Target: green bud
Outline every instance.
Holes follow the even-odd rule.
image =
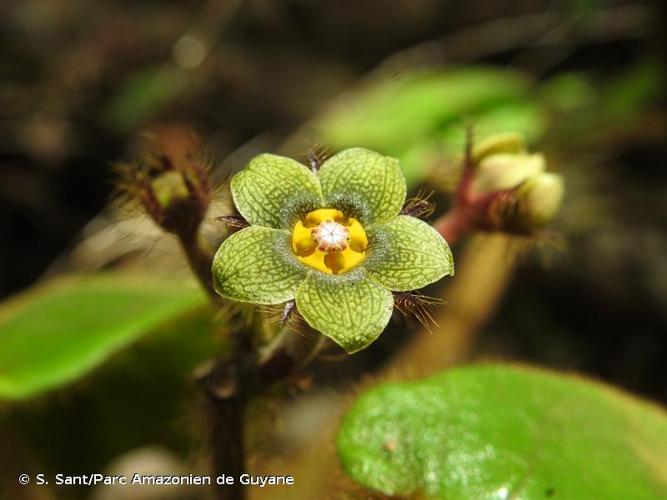
[[[206,167],[200,164],[198,157],[198,141],[180,128],[163,130],[155,135],[148,135],[143,146],[143,154],[141,160],[131,164],[119,164],[120,186],[142,205],[148,215],[165,231],[185,237],[191,237],[197,230],[207,211],[212,195],[212,187]]]
[[[177,171],[167,171],[151,181],[151,186],[160,205],[163,209],[167,209],[175,202],[188,198],[190,194],[184,180],[181,172]]]

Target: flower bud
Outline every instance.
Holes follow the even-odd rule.
[[[473,158],[476,169],[472,187],[478,206],[483,212],[484,227],[489,230],[499,230],[514,233],[532,233],[541,228],[553,218],[561,204],[564,192],[564,183],[561,175],[545,172],[545,158],[541,153],[532,154],[527,151],[522,135],[509,133],[490,137],[480,143],[473,151]]]
[[[185,199],[189,196],[189,192],[180,172],[176,171],[169,171],[160,175],[151,182],[151,186],[160,205],[164,209],[168,209],[170,205]]]
[[[150,190],[158,206],[156,211],[146,207],[154,219],[166,231],[179,234],[187,234],[195,231],[204,217],[209,203],[210,195],[208,179],[198,173],[194,175],[189,169],[196,167],[187,163],[179,166],[180,170],[171,170],[159,174],[149,182]]]
[[[509,133],[497,134],[486,138],[478,143],[474,148],[473,153],[473,160],[477,165],[484,159],[490,156],[503,153],[518,154],[526,151],[525,141],[522,135],[518,133],[511,132]]]
[[[517,154],[507,153],[500,153],[485,157],[480,163],[474,183],[473,188],[476,193],[481,194],[514,188],[523,182],[541,173],[545,170],[545,160],[542,154],[533,154],[521,153]]]
[[[212,189],[207,170],[197,159],[198,141],[191,133],[176,127],[171,127],[146,136],[142,160],[134,164],[120,166],[121,184],[127,194],[139,201],[151,218],[167,232],[183,235],[192,235],[198,228],[205,215],[211,199]]]
[[[516,213],[516,225],[522,229],[533,230],[541,228],[553,218],[561,205],[564,193],[564,181],[561,175],[553,173],[541,173],[522,184],[516,191],[517,208]]]

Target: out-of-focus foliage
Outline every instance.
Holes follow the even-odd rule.
[[[419,492],[430,498],[464,499],[477,498],[523,498],[612,499],[621,498],[646,499],[663,498],[667,493],[664,465],[666,458],[667,418],[662,410],[605,386],[578,378],[525,368],[487,365],[452,370],[426,380],[382,385],[363,394],[344,419],[336,443],[346,471],[361,484],[388,494],[411,495]]]
[[[529,86],[529,81],[519,73],[488,68],[466,68],[450,71],[435,71],[400,74],[394,79],[385,79],[338,103],[338,108],[325,117],[320,126],[323,134],[334,144],[364,143],[381,150],[397,150],[407,147],[451,122],[457,122],[471,113],[479,112],[500,103],[521,97]]]
[[[428,157],[437,154],[456,158],[462,154],[466,124],[473,125],[477,136],[481,137],[510,130],[522,133],[532,141],[541,136],[545,127],[545,111],[539,103],[530,101],[530,93],[533,86],[529,77],[521,72],[485,67],[470,67],[457,69],[418,71],[372,82],[356,92],[339,100],[332,108],[316,121],[315,128],[325,143],[337,147],[359,145],[379,150],[400,159],[409,185],[414,185],[426,176],[429,165]]]
[[[81,382],[69,386],[66,391],[58,391],[44,394],[36,401],[27,401],[0,407],[0,434],[5,430],[23,436],[20,445],[42,450],[44,472],[103,470],[111,458],[129,450],[157,443],[183,454],[190,448],[199,428],[192,419],[193,388],[192,370],[221,347],[221,339],[211,334],[217,325],[207,308],[200,308],[194,312],[156,327],[149,335],[145,335],[87,375]],[[14,465],[20,469],[28,467],[30,458],[19,454],[13,457]]]
[[[0,398],[15,399],[26,398],[72,381],[90,371],[109,357],[166,321],[171,320],[206,303],[206,296],[198,289],[179,283],[158,282],[146,276],[128,276],[121,274],[103,275],[64,279],[43,285],[4,304],[0,312]]]
[[[132,76],[124,83],[119,92],[108,105],[104,112],[108,123],[114,128],[124,131],[130,130],[138,124],[152,116],[156,111],[169,104],[185,86],[186,78],[182,70],[170,66],[163,68],[148,68],[137,74]]]
[[[651,61],[645,61],[634,65],[619,77],[599,85],[591,75],[581,72],[564,72],[536,84],[527,73],[490,67],[470,67],[423,70],[401,73],[395,76],[371,80],[338,100],[314,122],[315,135],[325,144],[338,148],[353,146],[369,147],[399,158],[409,186],[417,185],[438,165],[462,156],[466,125],[472,126],[477,140],[499,133],[511,131],[523,134],[530,145],[542,139],[548,132],[568,136],[571,141],[580,142],[598,133],[601,125],[608,129],[630,125],[647,104],[656,99],[661,89],[662,75],[659,68]]]
[[[604,107],[605,113],[604,118],[611,120],[619,120],[636,117],[636,112],[659,98],[664,90],[665,76],[660,67],[653,61],[648,60],[632,66],[624,72],[608,86],[603,89]]]

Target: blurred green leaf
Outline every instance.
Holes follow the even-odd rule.
[[[319,120],[317,127],[322,137],[337,147],[358,145],[386,152],[395,151],[421,140],[448,122],[467,118],[470,114],[507,99],[523,95],[529,86],[528,80],[519,73],[487,68],[468,68],[454,70],[403,74],[393,79],[380,81],[342,100]]]
[[[476,142],[493,135],[508,132],[515,132],[524,136],[529,144],[539,139],[545,132],[548,120],[545,112],[539,104],[530,101],[526,98],[508,101],[485,110],[475,115],[470,122],[473,127],[474,138]],[[442,150],[447,155],[459,157],[463,155],[466,131],[463,126],[453,126],[443,130],[439,137]]]
[[[337,440],[338,450],[346,471],[361,484],[388,494],[410,495],[417,493],[432,498],[462,499],[481,498],[520,498],[615,499],[619,498],[652,499],[667,497],[667,479],[663,471],[667,458],[667,418],[662,410],[603,385],[572,376],[562,375],[526,368],[489,365],[455,369],[422,381],[386,384],[373,389],[361,396],[344,419]]]
[[[316,122],[315,128],[322,140],[338,149],[351,146],[362,146],[399,158],[409,187],[416,184],[426,176],[425,164],[418,160],[433,149],[447,154],[451,152],[459,156],[463,150],[463,139],[466,122],[478,128],[488,129],[487,134],[510,130],[528,131],[533,136],[540,134],[544,129],[542,110],[526,101],[532,82],[520,72],[481,67],[459,69],[426,71],[402,74],[394,78],[377,81],[340,100]]]
[[[602,97],[602,109],[605,113],[605,118],[609,120],[622,120],[634,118],[640,113],[644,111],[648,105],[658,100],[664,89],[665,80],[663,72],[659,64],[652,60],[648,60],[634,65],[608,84],[603,90]]]
[[[21,399],[61,385],[76,379],[106,360],[110,356],[158,326],[206,303],[206,297],[200,290],[177,283],[164,282],[142,277],[109,274],[85,277],[61,279],[38,287],[0,306],[0,398]]]
[[[595,105],[598,100],[598,92],[593,83],[588,75],[581,73],[571,73],[561,73],[556,75],[540,85],[538,92],[541,99],[547,104],[557,110],[570,113],[577,112]]]
[[[138,123],[151,117],[172,101],[184,89],[187,79],[186,73],[180,68],[167,66],[146,68],[130,76],[126,81],[121,84],[118,93],[111,100],[103,110],[103,117],[113,127],[121,131],[128,131],[135,127]]]
[[[511,131],[521,133],[530,144],[540,139],[545,132],[548,125],[548,116],[541,106],[526,99],[506,101],[476,114],[469,122],[474,126],[474,135],[476,142],[492,135]],[[430,167],[435,166],[443,162],[451,162],[462,158],[465,144],[466,130],[462,123],[454,123],[439,132],[433,140],[420,142],[402,152],[396,154],[404,171],[408,186],[414,186],[428,174]]]
[[[213,331],[218,332],[221,325],[211,317],[218,312],[208,308],[198,308],[195,312],[165,323],[113,357],[64,394],[41,398],[38,403],[0,406],[0,429],[22,436],[28,446],[40,450],[40,464],[47,470],[67,470],[73,472],[104,469],[113,458],[132,449],[159,443],[184,456],[191,450],[195,423],[188,416],[192,403],[194,384],[192,374],[193,368],[224,347],[225,336],[212,335]]]

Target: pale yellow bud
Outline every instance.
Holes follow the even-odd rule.
[[[519,154],[503,153],[498,153],[484,158],[479,164],[476,177],[473,186],[474,191],[479,194],[509,189],[513,188],[525,181],[545,171],[545,160],[542,154],[529,154],[523,153]]]
[[[564,181],[561,175],[553,173],[542,173],[528,180],[517,189],[516,195],[518,209],[516,213],[517,221],[517,225],[525,229],[532,230],[541,228],[554,217],[561,205],[564,194]]]
[[[477,164],[487,157],[501,153],[518,154],[525,152],[526,148],[524,137],[518,133],[510,132],[508,133],[498,134],[490,136],[479,142],[473,149],[473,161]]]

